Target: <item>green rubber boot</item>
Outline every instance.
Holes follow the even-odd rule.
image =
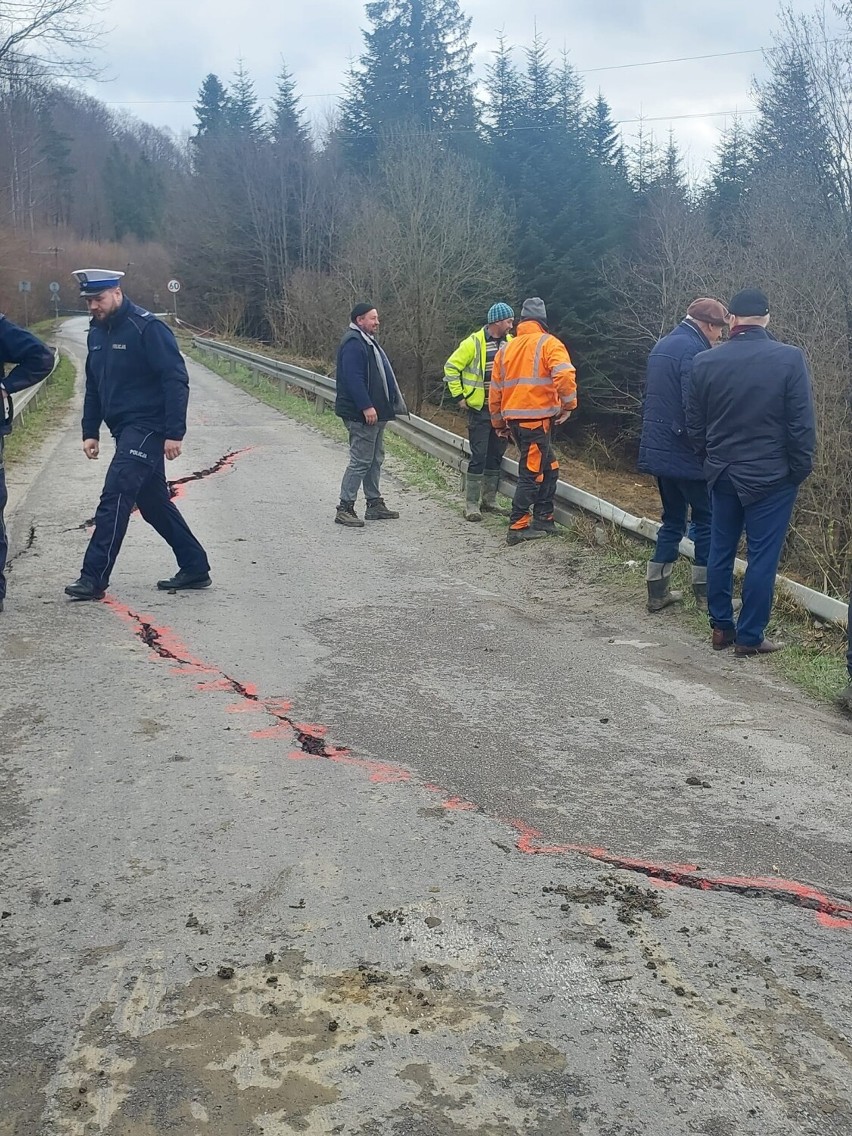
[[[483,484],[483,475],[475,475],[467,473],[465,481],[465,503],[464,516],[467,521],[477,522],[482,520],[480,509],[480,500]]]

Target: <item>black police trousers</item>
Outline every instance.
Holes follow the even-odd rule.
[[[0,601],[5,600],[6,590],[6,583],[5,568],[8,551],[8,540],[4,517],[4,512],[8,499],[8,495],[5,477],[4,458],[4,436],[0,433]]]
[[[205,551],[170,498],[169,489],[165,474],[164,437],[135,427],[127,427],[116,437],[116,451],[108,469],[99,505],[95,517],[95,528],[85,555],[81,575],[94,582],[97,587],[106,588],[125,535],[133,508],[137,506],[143,519],[163,537],[173,550],[179,567],[189,572],[202,574],[210,570]]]

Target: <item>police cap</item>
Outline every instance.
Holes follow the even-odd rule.
[[[80,297],[93,297],[109,289],[119,286],[121,278],[125,275],[122,271],[98,269],[73,270],[72,275],[76,278],[80,286]]]

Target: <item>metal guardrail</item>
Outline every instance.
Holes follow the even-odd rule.
[[[12,397],[13,411],[12,420],[13,424],[23,419],[28,408],[37,406],[39,398],[46,384],[54,373],[59,360],[59,350],[54,348],[54,363],[51,371],[46,378],[36,385],[16,394]]]
[[[215,340],[195,336],[192,341],[195,347],[229,361],[233,370],[238,364],[277,381],[282,385],[299,387],[315,397],[318,413],[334,401],[336,385],[332,378]],[[647,518],[637,517],[609,502],[560,479],[556,487],[555,520],[570,525],[577,508],[651,542],[655,542],[661,524]],[[406,420],[398,419],[389,423],[388,429],[409,441],[413,446],[461,472],[470,453],[467,440],[415,415]],[[822,620],[846,626],[848,610],[846,601],[835,598],[780,575],[776,579],[777,587],[786,593],[808,612]],[[513,493],[518,477],[518,463],[504,456],[501,474],[500,491],[510,497]],[[694,545],[685,538],[680,545],[681,554],[694,560]],[[734,568],[740,575],[745,571],[746,562],[738,558]]]

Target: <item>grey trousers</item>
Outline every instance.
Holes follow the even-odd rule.
[[[362,483],[365,496],[368,502],[381,496],[379,485],[381,468],[384,458],[384,449],[383,438],[386,422],[378,422],[371,426],[362,421],[344,420],[349,433],[350,449],[349,464],[342,479],[340,497],[342,503],[354,503]]]

